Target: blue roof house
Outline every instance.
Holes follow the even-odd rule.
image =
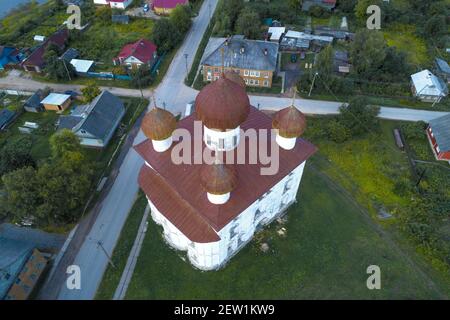
[[[22,55],[19,50],[13,47],[4,46],[0,46],[0,70],[4,70],[6,65],[11,64],[15,64],[20,63],[22,59]]]

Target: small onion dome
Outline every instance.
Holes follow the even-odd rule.
[[[306,128],[306,119],[305,115],[301,112],[294,106],[290,106],[279,111],[275,114],[272,124],[273,129],[277,129],[280,136],[286,138],[296,138],[302,135]]]
[[[149,139],[159,141],[164,140],[170,137],[176,128],[177,123],[175,118],[171,112],[155,107],[149,112],[145,115],[141,127],[144,133]]]
[[[200,172],[200,176],[201,184],[205,190],[207,192],[214,195],[223,195],[229,193],[234,190],[237,184],[237,174],[234,167],[225,165],[221,163],[217,162],[211,165],[204,165]]]
[[[246,84],[244,80],[240,75],[233,71],[229,70],[230,71],[226,71],[223,76],[227,79],[232,81],[236,83],[242,87],[242,88],[246,88]]]
[[[238,84],[226,78],[222,77],[204,87],[197,96],[195,102],[197,119],[203,122],[205,126],[211,129],[216,129],[224,131],[236,128],[242,124],[247,118],[250,111],[250,103],[249,98],[244,89]]]

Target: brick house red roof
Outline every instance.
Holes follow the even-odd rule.
[[[44,55],[47,47],[51,44],[55,44],[57,46],[62,50],[65,48],[66,42],[68,39],[69,34],[67,29],[63,29],[58,31],[52,35],[37,49],[25,60],[21,63],[24,65],[35,66],[42,67],[45,63],[44,59]]]
[[[153,6],[156,8],[160,8],[171,9],[175,8],[178,4],[183,5],[187,4],[188,2],[188,0],[154,0],[153,2]]]
[[[154,58],[154,54],[157,50],[157,46],[152,42],[148,40],[144,39],[140,39],[140,40],[134,43],[129,44],[125,45],[119,54],[117,58],[118,60],[122,61],[132,56],[138,59],[143,63],[148,63]]]
[[[201,184],[200,172],[203,166],[202,164],[174,164],[171,158],[171,152],[178,143],[174,143],[168,151],[161,153],[155,151],[150,140],[146,140],[135,147],[135,149],[153,169],[144,165],[140,172],[139,181],[140,186],[161,213],[186,236],[192,241],[201,243],[218,241],[219,237],[216,233],[236,217],[292,171],[316,152],[316,147],[310,143],[299,138],[294,149],[289,151],[279,148],[279,171],[274,175],[260,175],[260,169],[269,165],[264,165],[258,160],[256,164],[249,164],[249,139],[242,140],[240,144],[245,144],[246,154],[246,164],[234,164],[238,179],[236,187],[231,193],[229,201],[222,205],[215,205],[209,202],[206,193]],[[249,116],[241,126],[243,130],[251,128],[268,130],[266,138],[269,151],[271,143],[277,143],[270,139],[272,118],[252,107]],[[194,114],[178,122],[178,128],[183,128],[189,131],[193,137],[195,114]],[[198,141],[191,141],[191,150],[195,151],[195,145],[201,144],[201,151],[206,148],[201,135]],[[191,155],[191,163],[194,163],[194,157],[199,157],[199,153]]]

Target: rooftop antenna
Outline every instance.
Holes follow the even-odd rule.
[[[295,107],[296,96],[297,92],[297,87],[295,86],[293,86],[294,93],[292,101],[292,105],[290,106]]]
[[[155,110],[157,108],[156,99],[154,92],[154,90],[151,90],[151,95],[153,102],[153,106]],[[163,106],[164,108],[165,111],[165,105]]]
[[[221,58],[222,70],[222,74],[223,76],[225,71],[224,67],[225,69],[224,64],[224,53],[225,49],[223,47],[220,49],[221,53]]]

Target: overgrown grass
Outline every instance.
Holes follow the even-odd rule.
[[[161,229],[151,221],[135,271],[126,296],[127,299],[343,299],[347,298],[360,299],[429,299],[442,297],[438,291],[429,287],[427,282],[381,234],[381,236],[353,204],[309,166],[307,165],[298,198],[299,202],[290,208],[288,215],[288,221],[284,226],[287,230],[287,238],[282,238],[275,232],[279,227],[276,222],[268,229],[263,231],[222,269],[218,271],[202,272],[195,269],[187,262],[181,260],[182,253],[169,248],[162,238]],[[383,280],[382,290],[368,290],[366,286],[367,267],[373,263],[381,267]],[[270,247],[269,253],[263,254],[260,250],[260,242],[267,242]],[[102,297],[111,296],[112,288],[109,294],[102,293]]]
[[[415,34],[416,26],[412,25],[396,24],[389,26],[389,28],[383,31],[386,41],[389,46],[395,46],[399,50],[404,51],[408,55],[408,59],[410,63],[417,67],[421,66],[424,67],[430,64],[430,59],[428,54],[425,40],[420,38]]]
[[[116,289],[118,285],[127,261],[130,252],[134,243],[145,209],[147,205],[147,201],[144,193],[140,191],[136,200],[129,214],[125,224],[122,230],[116,246],[113,253],[112,260],[116,267],[114,268],[108,265],[96,295],[96,299],[105,300],[113,298]]]

